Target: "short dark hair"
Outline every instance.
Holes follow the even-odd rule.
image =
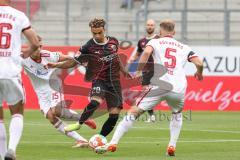
[[[98,28],[103,27],[104,28],[106,23],[104,19],[100,18],[94,18],[94,19],[90,21],[89,26],[89,27],[94,28]]]

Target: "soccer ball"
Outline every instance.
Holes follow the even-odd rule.
[[[92,136],[89,141],[89,146],[94,149],[97,147],[106,145],[107,144],[107,140],[106,137],[103,136],[99,134],[95,134],[97,135]]]

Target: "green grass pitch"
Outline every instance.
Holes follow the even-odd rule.
[[[125,135],[118,146],[117,152],[113,153],[107,153],[102,155],[98,155],[89,149],[72,149],[71,147],[75,142],[71,139],[58,133],[42,115],[39,111],[25,110],[24,131],[23,136],[17,150],[17,159],[20,160],[171,160],[240,160],[240,112],[195,112],[185,111],[182,132],[177,146],[176,157],[167,157],[165,154],[169,138],[169,131],[168,127],[169,123],[167,119],[170,115],[170,112],[156,112],[158,119],[157,123],[145,123],[146,115],[142,116],[139,121],[135,123],[134,127]],[[95,119],[98,126],[97,130],[92,130],[86,127],[85,126],[78,131],[80,134],[88,139],[94,134],[99,132],[106,116]],[[9,111],[5,111],[5,121],[7,127],[9,123]],[[107,137],[109,141],[112,135],[112,134]]]

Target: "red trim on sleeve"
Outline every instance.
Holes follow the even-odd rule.
[[[29,26],[27,27],[23,29],[22,30],[23,33],[26,29],[27,30],[31,28],[31,26]]]

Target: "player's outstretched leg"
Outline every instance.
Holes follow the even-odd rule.
[[[65,107],[63,107],[59,105],[55,107],[55,112],[57,116],[58,117],[63,120],[72,121],[78,121],[80,119],[81,115],[82,114],[78,113],[75,111]],[[97,125],[96,127],[96,123],[93,119],[89,119],[87,120],[83,123],[92,129],[96,129]]]
[[[56,129],[56,130],[65,135],[66,135],[71,138],[75,140],[76,140],[76,145],[73,147],[83,147],[88,146],[88,141],[76,132],[74,131],[70,132],[66,132],[64,131],[64,127],[66,127],[66,123],[65,125],[64,122],[59,119],[52,110],[53,109],[50,109],[47,114],[47,118],[50,122]]]
[[[4,159],[4,157],[7,151],[7,141],[6,130],[3,119],[3,110],[1,105],[0,107],[0,159]]]
[[[82,124],[92,116],[95,111],[99,106],[101,102],[97,100],[93,100],[93,98],[84,110],[80,118],[78,123],[69,125],[64,128],[64,129],[66,132],[73,131],[80,129]]]
[[[179,137],[182,126],[182,113],[173,113],[172,116],[170,123],[170,141],[168,145],[167,151],[167,155],[171,156],[175,156],[175,154],[176,144]]]

